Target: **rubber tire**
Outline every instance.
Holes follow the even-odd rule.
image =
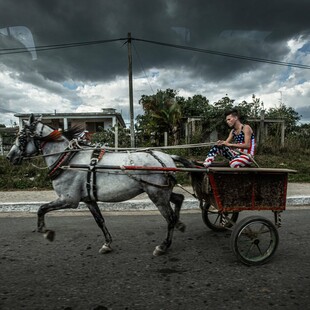
[[[219,212],[218,215],[216,219],[216,221],[212,221],[210,217],[210,214],[215,215],[215,212],[209,212],[209,208],[211,207],[211,204],[206,204],[202,209],[202,217],[203,221],[207,227],[214,231],[218,232],[222,232],[226,231],[226,229],[231,227],[234,226],[230,223],[229,222],[226,226],[220,225],[222,216]],[[236,222],[238,218],[239,214],[239,212],[226,213],[225,211],[225,215],[230,217],[230,219],[234,222]]]
[[[278,231],[275,225],[269,220],[264,217],[260,216],[250,216],[241,220],[234,228],[230,239],[232,251],[233,251],[239,261],[246,265],[251,266],[255,266],[264,264],[268,262],[272,257],[276,251],[279,243],[279,238]],[[244,250],[241,245],[248,243],[248,246],[244,247],[248,251],[256,252],[261,254],[251,257],[245,255]],[[249,236],[245,230],[245,229],[251,227],[251,233],[255,235]],[[269,229],[263,233],[259,233],[262,227]],[[256,232],[253,230],[256,226],[259,228]],[[268,231],[268,235],[264,233]],[[259,243],[262,245],[259,248]]]

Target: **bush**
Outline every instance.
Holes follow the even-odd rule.
[[[25,162],[21,165],[17,166],[14,166],[9,162],[4,157],[0,156],[0,190],[5,190],[28,189],[52,189],[52,185],[50,180],[47,174],[47,168],[45,163],[42,158],[34,159],[30,162],[30,161]],[[40,170],[41,167],[45,169]]]

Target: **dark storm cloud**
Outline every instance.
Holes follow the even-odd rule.
[[[309,33],[309,21],[308,14],[310,6],[308,1],[251,1],[211,0],[176,1],[156,0],[152,1],[138,0],[127,1],[115,0],[90,1],[60,0],[47,1],[37,0],[19,1],[15,0],[5,1],[1,0],[0,5],[0,28],[18,25],[27,26],[32,32],[36,45],[44,45],[107,39],[125,38],[130,31],[134,37],[243,55],[281,60],[288,51],[286,41],[292,37]],[[127,74],[127,48],[123,41],[91,46],[38,52],[38,60],[32,62],[30,54],[20,55],[0,56],[0,61],[9,66],[23,72],[27,71],[42,75],[43,79],[36,79],[28,75],[23,75],[39,85],[44,85],[44,79],[62,82],[69,79],[88,81],[110,80],[119,75]],[[134,41],[133,55],[135,73],[141,73],[141,62],[146,70],[151,67],[166,68],[187,67],[194,77],[200,76],[210,80],[229,78],[241,72],[253,69],[262,64],[217,56],[197,53]],[[0,48],[7,47],[14,43],[3,35],[0,39]]]
[[[303,122],[308,122],[309,124],[310,120],[310,106],[301,106],[303,107],[296,108],[296,112],[298,112],[301,117]]]

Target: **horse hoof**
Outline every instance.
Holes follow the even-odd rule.
[[[167,252],[160,246],[156,246],[155,250],[153,251],[153,255],[156,256],[160,256],[165,254]]]
[[[52,230],[46,230],[44,233],[44,238],[45,238],[50,241],[52,241],[50,242],[54,241],[55,236],[55,232]]]
[[[46,231],[45,227],[38,227],[31,232],[44,233],[46,232]]]
[[[108,245],[104,244],[100,250],[99,251],[100,254],[106,254],[111,252],[112,250],[112,248]]]
[[[175,227],[177,228],[175,229],[177,229],[181,232],[185,232],[186,228],[186,225],[184,223],[180,222],[178,222]]]

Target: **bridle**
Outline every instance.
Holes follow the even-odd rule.
[[[42,151],[47,142],[59,142],[64,141],[62,134],[59,130],[54,130],[47,126],[47,127],[53,131],[43,137],[43,130],[45,126],[39,119],[33,122],[29,125],[25,125],[18,135],[18,143],[15,144],[20,149],[19,162],[26,158],[30,159],[36,157],[36,155],[43,156]],[[64,165],[68,165],[70,161],[78,152],[68,152],[67,149],[62,152],[56,154],[60,154],[56,160],[52,165],[48,167],[49,171],[48,173],[49,177],[53,180],[59,176],[63,171],[61,168]],[[27,153],[27,146],[31,139],[32,140],[35,148],[35,152],[30,153],[32,154]],[[37,126],[40,122],[42,126],[39,131],[37,130]]]
[[[52,141],[54,141],[58,139],[62,136],[61,132],[57,130],[53,130],[51,133],[44,137],[43,136],[43,130],[45,126],[40,120],[36,120],[29,125],[25,125],[23,129],[19,132],[18,137],[18,147],[21,153],[21,157],[29,157],[32,155],[36,155],[41,153],[43,148],[47,142]],[[27,146],[30,141],[30,138],[32,138],[36,150],[35,154],[28,154],[26,150]],[[42,125],[39,133],[36,132],[37,126],[39,123]]]

